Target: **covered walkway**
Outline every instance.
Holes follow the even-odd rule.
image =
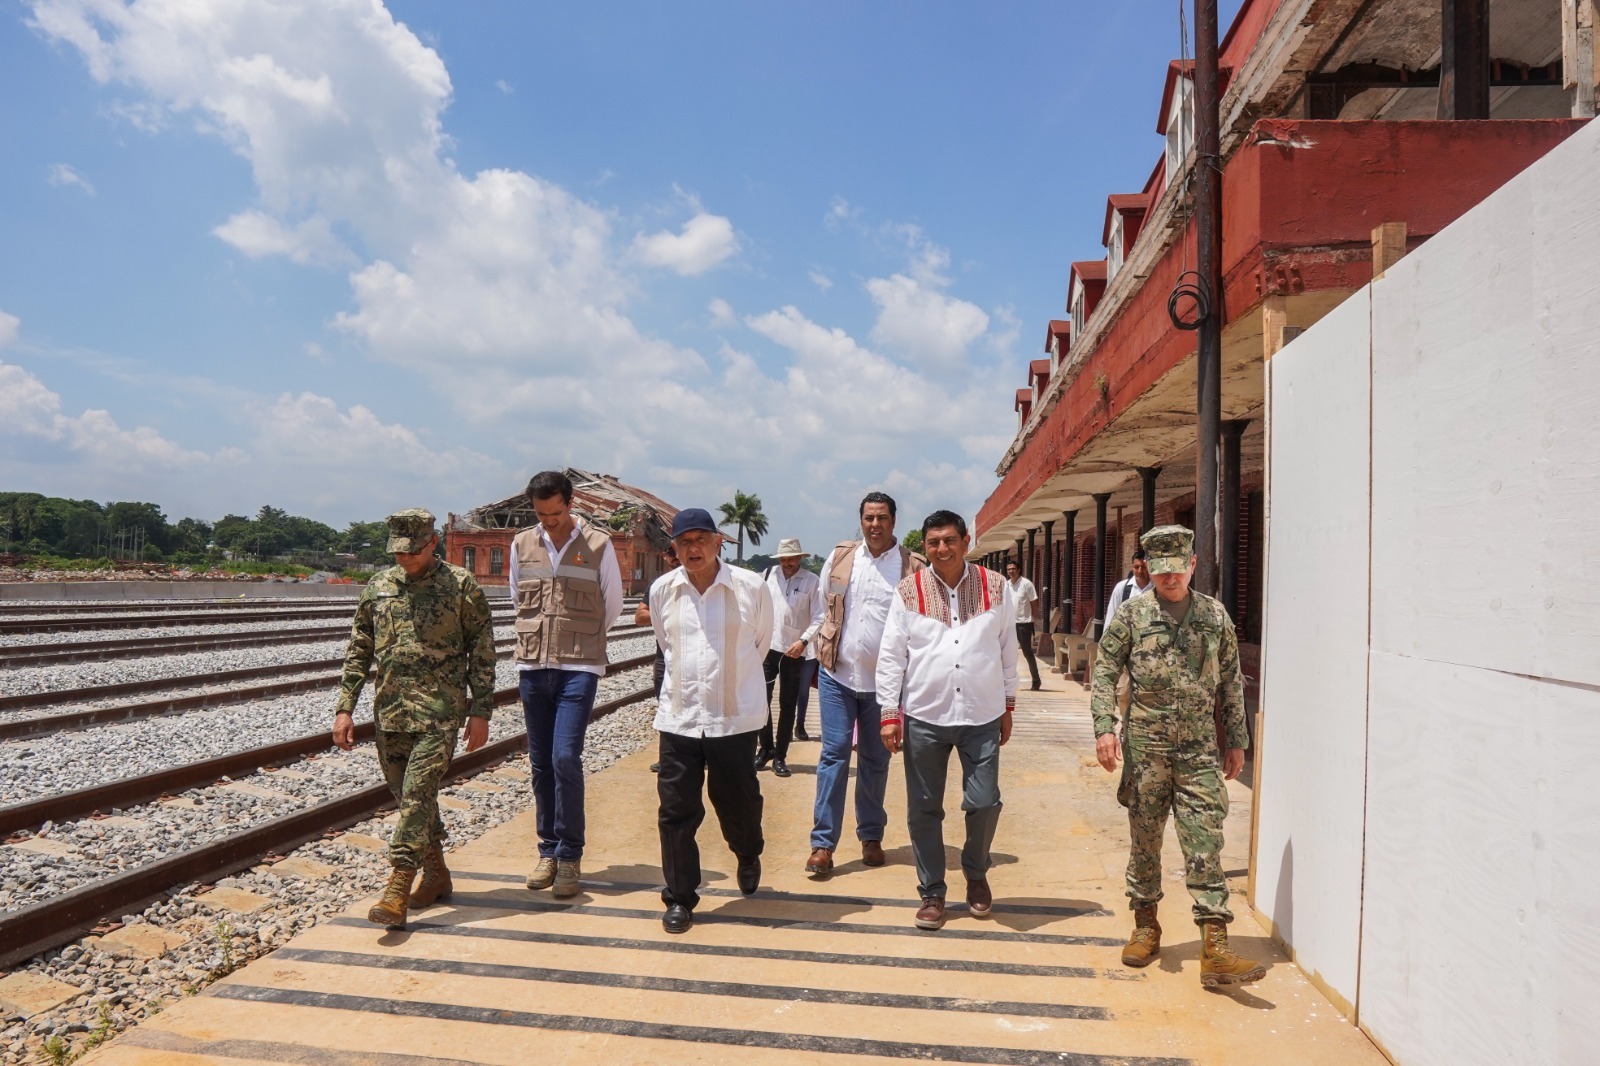
[[[733,885],[733,864],[712,823],[701,834],[708,888],[689,934],[671,937],[661,930],[654,783],[644,751],[589,779],[590,845],[583,893],[567,905],[522,887],[531,851],[531,813],[493,831],[455,856],[456,898],[415,917],[409,932],[387,934],[363,921],[365,902],[127,1033],[86,1060],[97,1064],[284,1063],[402,1065],[555,1061],[623,1063],[781,1063],[894,1059],[1023,1064],[1200,1063],[1377,1066],[1385,1061],[1263,934],[1243,899],[1251,794],[1235,782],[1228,829],[1238,948],[1272,962],[1265,980],[1229,994],[1205,993],[1198,984],[1198,944],[1172,833],[1168,831],[1166,945],[1157,963],[1141,973],[1121,967],[1118,954],[1129,923],[1121,885],[1127,831],[1111,778],[1096,765],[1085,693],[1052,675],[1043,693],[1025,693],[1001,774],[1006,806],[996,844],[993,917],[978,921],[958,907],[943,931],[925,934],[912,927],[916,885],[903,827],[903,778],[891,770],[889,865],[867,869],[847,844],[832,879],[816,883],[804,876],[816,744],[796,744],[787,781],[762,774],[768,843],[761,891],[746,900]],[[954,791],[946,831],[961,832]],[[955,898],[957,837],[950,841]]]

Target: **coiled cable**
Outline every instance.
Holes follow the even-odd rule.
[[[1198,272],[1191,270],[1181,273],[1167,301],[1167,307],[1170,319],[1178,330],[1195,331],[1211,315],[1211,297]],[[1180,304],[1186,300],[1190,302],[1189,314],[1180,313]]]

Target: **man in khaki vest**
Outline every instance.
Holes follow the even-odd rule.
[[[925,563],[897,543],[894,533],[896,501],[880,491],[865,495],[859,511],[863,540],[843,542],[834,548],[822,573],[826,615],[814,635],[820,665],[819,694],[822,751],[818,761],[811,853],[804,870],[811,875],[824,878],[833,871],[833,855],[841,838],[853,740],[859,757],[855,793],[856,828],[866,866],[881,866],[885,860],[882,843],[886,820],[884,801],[890,757],[880,735],[880,709],[876,696],[876,670],[880,643],[897,583]]]
[[[539,523],[518,533],[511,544],[510,585],[517,608],[515,626],[520,691],[528,738],[539,853],[538,864],[525,883],[532,890],[551,888],[558,898],[578,894],[585,837],[583,744],[599,681],[607,669],[607,631],[621,613],[623,596],[620,572],[608,532],[584,524],[571,511],[573,484],[563,472],[545,471],[535,475],[526,489]]]

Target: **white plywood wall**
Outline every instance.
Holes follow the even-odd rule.
[[[1600,197],[1600,124],[1592,124],[1390,270],[1388,274],[1275,356],[1269,368],[1268,582],[1263,657],[1265,723],[1254,902],[1333,992],[1355,1002],[1359,1021],[1402,1066],[1600,1062],[1600,678]],[[1360,316],[1369,307],[1370,411],[1362,410],[1337,360],[1361,344]],[[1352,854],[1347,812],[1356,775],[1362,778],[1361,847]],[[1370,437],[1370,501],[1352,500],[1351,469],[1367,458],[1362,438]],[[1370,574],[1358,559],[1361,522],[1370,522]],[[1315,384],[1320,402],[1307,405],[1286,388]],[[1368,599],[1359,619],[1347,602],[1354,590]],[[1359,901],[1351,936],[1351,878]]]
[[[1346,301],[1268,363],[1268,497],[1269,515],[1262,688],[1263,722],[1254,904],[1271,921],[1278,936],[1293,948],[1298,963],[1349,1004],[1357,999],[1365,774],[1368,587],[1370,303],[1365,290]]]

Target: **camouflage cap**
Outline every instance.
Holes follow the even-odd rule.
[[[1152,574],[1179,573],[1188,570],[1194,551],[1194,532],[1180,525],[1163,525],[1154,527],[1141,536],[1140,542],[1145,551],[1148,570]]]
[[[386,550],[391,553],[412,553],[421,549],[435,536],[434,515],[425,509],[411,508],[395,512],[386,519],[389,531],[389,537]]]

